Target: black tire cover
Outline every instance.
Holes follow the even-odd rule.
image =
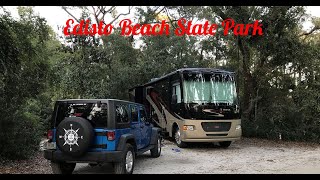
[[[79,117],[66,117],[58,126],[56,132],[56,140],[58,148],[63,152],[72,156],[80,156],[84,154],[86,152],[93,142],[94,138],[94,130],[92,126],[89,121],[83,118]]]

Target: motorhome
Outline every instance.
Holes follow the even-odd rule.
[[[206,68],[182,68],[158,78],[153,79],[148,83],[129,89],[130,100],[145,105],[148,114],[152,119],[154,124],[161,128],[163,132],[174,139],[178,147],[184,148],[191,142],[211,142],[220,144],[223,147],[229,147],[232,142],[240,139],[242,134],[241,125],[240,110],[235,78],[235,73],[226,70]]]

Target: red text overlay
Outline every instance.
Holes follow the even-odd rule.
[[[192,36],[207,36],[205,35],[214,36],[220,30],[225,36],[231,34],[238,36],[263,36],[263,28],[261,23],[257,20],[251,23],[245,24],[237,23],[231,18],[223,20],[220,24],[210,24],[208,20],[201,24],[195,24],[191,21],[182,18],[177,21],[176,28],[172,31],[169,30],[173,27],[163,19],[161,23],[145,24],[133,24],[130,19],[124,19],[119,22],[119,26],[121,30],[121,35],[124,36],[140,35],[145,36],[171,35],[171,33],[177,36],[189,35]],[[66,36],[73,35],[86,35],[90,36],[99,35],[103,35],[108,36],[113,32],[114,28],[112,24],[106,24],[102,21],[98,24],[91,24],[90,20],[81,20],[79,24],[72,19],[68,19],[64,28],[64,33]]]

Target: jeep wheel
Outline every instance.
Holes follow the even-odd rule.
[[[181,139],[181,135],[180,130],[177,126],[175,133],[175,141],[178,147],[183,148],[187,147],[187,143],[182,141]]]
[[[219,142],[219,145],[224,148],[228,148],[231,144],[231,141],[222,141],[224,142]]]
[[[122,158],[121,162],[114,163],[114,168],[115,174],[132,174],[134,168],[135,154],[134,150],[132,146],[132,145],[127,143],[124,152],[124,156]]]
[[[53,174],[72,174],[73,171],[76,165],[76,163],[72,163],[58,162],[51,162],[51,166]]]
[[[154,148],[150,150],[151,154],[151,157],[156,158],[160,156],[161,152],[161,141],[162,139],[159,133],[158,136],[157,143]]]

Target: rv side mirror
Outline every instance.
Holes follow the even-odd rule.
[[[177,102],[177,95],[175,93],[173,96],[172,94],[172,99],[171,104],[176,104]]]

